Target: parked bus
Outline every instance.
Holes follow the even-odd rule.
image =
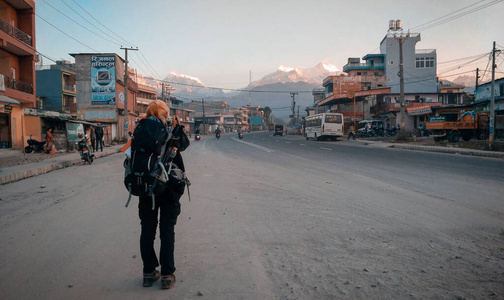
[[[339,113],[322,113],[310,116],[305,118],[306,123],[305,128],[306,140],[313,138],[317,140],[335,140],[339,137],[343,137],[343,128],[344,124],[343,119],[343,114]]]

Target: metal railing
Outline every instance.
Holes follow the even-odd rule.
[[[34,93],[33,86],[33,85],[22,81],[16,80],[6,76],[4,76],[4,81],[6,89],[7,88],[15,89],[16,90],[27,93],[32,94]]]
[[[74,92],[76,91],[76,87],[73,85],[64,85],[63,90],[66,91]]]
[[[9,35],[25,43],[30,46],[32,46],[32,37],[24,32],[13,26],[9,24],[9,23],[2,19],[0,19],[0,29]]]

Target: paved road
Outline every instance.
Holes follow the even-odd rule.
[[[139,224],[134,200],[129,208],[123,208],[127,195],[122,185],[122,153],[98,159],[91,165],[79,165],[1,186],[0,217],[0,299],[167,299],[191,299],[196,298],[223,299],[365,299],[502,298],[504,277],[502,182],[504,164],[503,160],[393,149],[357,141],[319,142],[290,137],[274,137],[267,133],[245,134],[243,141],[226,134],[219,140],[209,136],[191,145],[184,155],[192,186],[190,203],[184,195],[176,235],[177,286],[169,291],[141,288],[141,264],[138,246]]]

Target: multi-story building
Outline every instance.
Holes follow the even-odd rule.
[[[437,60],[436,49],[416,49],[416,45],[421,39],[420,33],[403,32],[400,20],[389,22],[389,30],[380,43],[380,54],[369,54],[363,57],[364,62],[362,64],[359,58],[349,58],[348,63],[342,68],[349,76],[337,76],[325,79],[323,83],[325,89],[325,98],[317,103],[319,110],[323,106],[323,110],[331,110],[341,112],[346,116],[345,121],[351,120],[351,113],[357,119],[379,118],[384,120],[387,127],[400,124],[402,119],[400,114],[401,108],[401,74],[400,69],[402,52],[403,78],[403,87],[405,111],[403,127],[408,131],[412,131],[425,120],[425,116],[431,113],[431,107],[446,104],[462,104],[464,94],[460,92],[463,87],[451,84],[446,81],[438,82],[437,73]]]
[[[494,126],[495,132],[494,134],[496,139],[504,139],[504,78],[494,80],[494,103],[493,108],[495,113],[494,118]],[[474,104],[476,113],[489,113],[491,108],[492,90],[492,82],[485,82],[487,83],[480,84],[475,91],[475,99]]]
[[[76,70],[76,81],[77,95],[76,99],[77,107],[77,119],[96,123],[98,122],[106,126],[104,130],[104,135],[105,142],[109,143],[113,140],[119,140],[125,138],[129,131],[133,132],[135,127],[137,116],[135,112],[136,97],[138,91],[138,87],[135,81],[128,75],[128,90],[126,96],[125,79],[125,61],[121,57],[114,53],[103,54],[91,53],[80,53],[78,54],[69,54],[75,58]]]
[[[74,71],[72,71],[73,66],[69,61],[59,61],[54,65],[52,65],[47,69],[36,70],[37,97],[40,102],[37,108],[47,110],[75,114],[77,113],[76,100],[76,75]]]
[[[157,99],[157,92],[156,87],[150,85],[139,83],[137,83],[138,87],[138,94],[137,94],[135,110],[136,114],[140,117],[144,117],[148,106],[151,102]]]
[[[34,12],[35,2],[31,0],[0,0],[0,147],[22,148],[29,131],[23,126],[24,118],[24,108],[34,107],[36,102],[35,73],[35,63],[36,59],[35,48],[35,17]],[[42,134],[39,130],[33,133],[33,138],[42,139]]]
[[[170,111],[170,116],[177,116],[184,127],[190,132],[194,132],[194,110],[189,105],[185,105],[183,101],[178,99],[174,97],[170,97],[170,101],[169,105]]]

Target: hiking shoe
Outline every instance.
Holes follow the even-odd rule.
[[[145,274],[144,272],[143,277],[143,287],[151,287],[155,281],[156,282],[160,277],[160,272],[156,270],[151,273]]]
[[[176,280],[174,274],[170,274],[172,275],[163,275],[161,278],[161,289],[169,289],[173,287]]]

